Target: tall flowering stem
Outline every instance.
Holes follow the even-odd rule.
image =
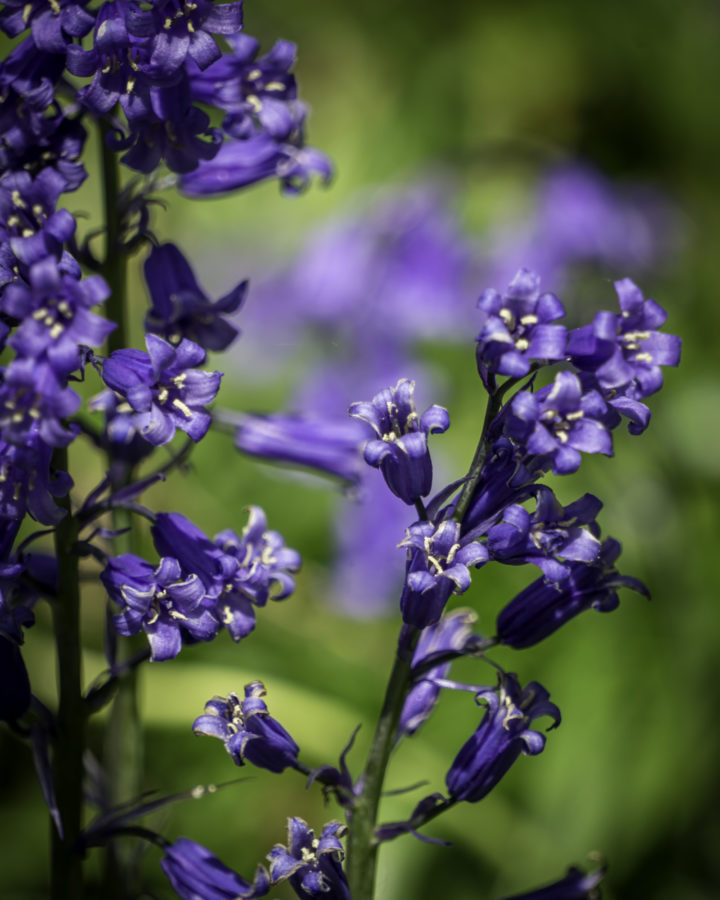
[[[360,781],[362,789],[354,804],[348,837],[347,878],[353,900],[371,900],[374,896],[374,887],[379,846],[375,839],[375,830],[380,799],[386,770],[397,733],[398,725],[410,682],[413,647],[420,632],[411,626],[403,626],[398,648],[365,769]]]
[[[83,796],[83,756],[85,749],[85,710],[83,705],[80,618],[79,559],[74,548],[78,532],[78,522],[71,514],[69,497],[64,497],[58,503],[67,513],[55,530],[55,545],[58,562],[58,595],[53,607],[53,615],[58,671],[59,698],[53,767],[56,798],[62,830],[62,836],[52,822],[52,900],[83,900],[82,858],[76,844],[81,833]],[[55,450],[58,469],[67,470],[67,449]]]

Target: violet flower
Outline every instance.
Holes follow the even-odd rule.
[[[0,440],[0,519],[22,519],[27,513],[44,525],[56,525],[65,515],[65,511],[55,503],[55,499],[66,495],[74,482],[68,473],[51,469],[52,447],[43,441],[36,430],[28,435],[27,441],[20,444],[10,443]]]
[[[520,269],[503,295],[494,290],[485,290],[476,304],[481,311],[480,326],[476,350],[478,369],[484,384],[488,386],[490,377],[496,374],[520,378],[530,372],[530,359],[558,360],[564,358],[566,330],[563,325],[551,324],[565,315],[564,307],[553,294],[539,292],[540,277],[526,269]]]
[[[250,884],[226,866],[206,848],[186,838],[180,838],[165,848],[165,855],[160,864],[177,895],[184,900],[252,900],[266,895],[270,887],[269,879],[266,871],[262,866],[258,866],[254,882]]]
[[[384,390],[375,395],[371,402],[356,402],[349,407],[349,414],[371,425],[377,435],[377,439],[368,441],[365,446],[364,456],[367,463],[381,470],[390,490],[408,504],[412,504],[429,493],[432,485],[432,464],[427,445],[428,433],[443,433],[449,426],[449,416],[446,409],[437,405],[430,406],[419,419],[414,402],[414,383],[402,378],[395,387]]]
[[[535,890],[505,898],[503,900],[600,900],[601,896],[599,885],[605,874],[605,869],[601,868],[593,872],[586,873],[576,867],[571,867],[565,877],[561,880]]]
[[[195,720],[192,727],[195,733],[221,739],[236,765],[241,766],[247,761],[258,767],[278,774],[288,767],[297,768],[299,747],[278,721],[269,715],[265,702],[261,699],[266,693],[265,686],[259,681],[245,685],[243,701],[233,692],[225,698],[216,696],[205,705],[205,714]]]
[[[614,565],[622,547],[616,540],[609,538],[603,542],[598,558],[595,563],[571,562],[568,575],[557,584],[549,583],[544,577],[536,580],[516,596],[500,613],[497,620],[498,637],[501,642],[517,649],[532,646],[551,634],[576,615],[591,607],[601,612],[607,612],[616,608],[619,603],[617,588],[626,587],[647,597],[649,593],[644,584],[633,577],[620,575]]]
[[[133,411],[132,424],[152,445],[160,445],[170,442],[178,427],[196,441],[204,437],[211,423],[211,415],[203,408],[215,399],[223,373],[200,371],[193,368],[205,360],[205,350],[185,338],[176,348],[157,336],[149,334],[145,337],[148,353],[133,349],[124,349],[113,352],[103,365],[103,379],[108,386],[126,400]]]
[[[82,37],[91,30],[94,20],[93,16],[84,8],[87,4],[87,0],[56,0],[52,4],[42,0],[31,0],[27,3],[22,0],[5,0],[4,8],[0,13],[0,26],[11,38],[20,34],[30,27],[34,41],[39,48],[50,53],[64,54],[72,39]]]
[[[321,898],[325,900],[352,900],[341,863],[345,852],[340,839],[346,833],[347,827],[338,821],[331,821],[325,825],[318,839],[305,821],[297,817],[288,818],[288,835],[287,846],[277,844],[268,855],[270,863],[270,876],[274,884],[287,879],[299,898]]]
[[[151,299],[151,307],[146,315],[145,324],[146,331],[158,334],[176,347],[183,339],[188,339],[209,351],[220,351],[226,349],[239,333],[237,328],[223,317],[238,310],[244,301],[247,289],[247,281],[243,281],[227,294],[213,304],[201,289],[190,266],[181,251],[171,242],[153,247],[144,265],[144,272]]]
[[[546,740],[544,735],[528,727],[534,719],[549,715],[554,721],[553,728],[560,724],[560,711],[549,699],[549,693],[538,682],[530,682],[523,690],[515,675],[502,673],[498,690],[487,688],[477,693],[476,700],[487,703],[487,710],[477,729],[461,749],[446,776],[446,782],[451,798],[457,801],[477,802],[487,795],[501,779],[521,754],[536,755],[544,749]]]
[[[408,559],[405,583],[400,601],[400,606],[405,623],[421,628],[438,622],[451,593],[461,594],[471,585],[470,566],[478,567],[488,560],[487,549],[479,542],[460,540],[460,524],[450,520],[440,522],[437,526],[430,522],[419,522],[409,527],[406,537],[399,546],[408,546]]]
[[[177,559],[168,557],[162,559],[156,569],[135,554],[124,554],[110,559],[100,577],[111,599],[121,608],[121,612],[114,616],[115,629],[122,635],[133,635],[145,630],[152,652],[151,661],[163,661],[176,657],[181,651],[184,639],[192,641],[211,641],[220,630],[220,624],[205,603],[206,593],[201,579],[195,574],[185,576]]]

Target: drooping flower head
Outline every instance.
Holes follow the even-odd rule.
[[[325,825],[318,839],[305,821],[297,817],[288,818],[288,837],[287,846],[277,844],[268,855],[270,863],[270,874],[273,884],[288,879],[299,898],[321,898],[325,900],[351,900],[349,889],[342,865],[344,850],[340,839],[348,829],[341,822],[333,821]]]
[[[518,649],[532,646],[551,634],[576,615],[591,607],[602,612],[612,611],[619,603],[617,592],[618,587],[626,587],[648,597],[647,588],[637,579],[619,574],[614,564],[620,554],[621,546],[618,541],[609,538],[603,542],[596,560],[590,563],[580,561],[571,563],[567,575],[557,583],[550,583],[544,577],[536,580],[516,596],[500,613],[497,620],[498,636],[501,642]]]
[[[449,598],[452,593],[462,594],[471,584],[469,567],[482,565],[488,558],[487,549],[479,542],[460,540],[460,525],[452,520],[445,520],[436,525],[430,522],[418,522],[408,529],[407,536],[400,545],[408,547],[408,560],[405,583],[400,602],[404,622],[421,629],[438,621]]]
[[[600,900],[601,896],[599,885],[605,874],[605,867],[587,873],[576,867],[571,867],[565,877],[560,880],[539,889],[505,898],[502,900]]]
[[[205,714],[197,718],[192,726],[195,733],[220,738],[236,765],[241,766],[246,762],[267,770],[278,773],[289,767],[296,768],[299,747],[280,723],[269,714],[266,704],[262,699],[266,692],[262,682],[256,681],[245,686],[243,701],[234,692],[225,697],[214,697],[205,705]]]
[[[558,707],[549,700],[549,692],[537,682],[531,682],[523,689],[514,674],[502,673],[498,690],[486,689],[479,692],[476,699],[487,704],[487,710],[477,729],[461,749],[446,776],[446,784],[451,797],[457,801],[477,802],[487,795],[505,774],[521,754],[536,755],[544,749],[546,740],[544,735],[529,728],[533,720],[542,716],[551,716],[554,721],[553,728],[559,725],[561,717]]]
[[[427,443],[428,433],[443,433],[449,426],[449,416],[446,409],[437,405],[430,406],[419,418],[414,403],[414,383],[402,378],[395,387],[384,390],[374,396],[371,402],[357,402],[350,405],[349,414],[370,424],[377,435],[377,439],[368,441],[363,454],[367,463],[381,470],[390,490],[409,505],[430,492],[432,484],[432,465]]]

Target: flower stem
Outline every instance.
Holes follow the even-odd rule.
[[[368,758],[361,782],[362,789],[353,806],[350,824],[348,842],[347,877],[353,900],[373,900],[378,848],[374,835],[378,810],[385,774],[396,735],[398,723],[410,681],[412,650],[419,631],[404,625],[396,656]]]
[[[57,657],[59,696],[57,719],[57,732],[53,756],[53,784],[63,830],[62,838],[52,823],[52,857],[51,900],[83,900],[82,858],[77,848],[82,826],[83,798],[83,756],[85,748],[85,711],[83,706],[80,625],[79,558],[75,552],[78,525],[71,513],[69,496],[57,501],[67,513],[55,530],[55,546],[58,563],[58,594],[52,608]],[[54,463],[58,470],[67,471],[67,449],[56,449]]]
[[[108,803],[112,808],[141,794],[141,778],[143,762],[143,739],[137,699],[139,672],[134,667],[121,678],[112,705],[106,728],[104,762],[108,785]],[[119,166],[116,153],[109,148],[105,140],[106,130],[103,126],[101,134],[104,214],[106,231],[105,259],[103,265],[103,274],[111,290],[106,306],[107,316],[117,326],[108,338],[108,351],[126,348],[129,342],[127,306],[127,254],[122,242],[122,223],[118,200],[120,189]],[[132,844],[110,842],[105,867],[105,897],[119,900],[137,893],[134,870],[137,855]],[[133,521],[128,510],[116,508],[112,512],[113,529],[126,532],[116,539],[116,552],[130,552],[134,546]],[[119,465],[110,452],[107,458],[112,481],[111,490],[118,490],[132,481],[131,465]],[[120,641],[116,663],[120,665],[138,652],[143,643],[141,635],[139,641],[127,639]]]

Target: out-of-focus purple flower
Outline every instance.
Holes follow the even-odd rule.
[[[446,777],[446,784],[451,797],[458,801],[477,802],[487,795],[505,774],[521,754],[536,755],[545,748],[545,735],[528,728],[533,720],[542,716],[551,716],[554,721],[553,728],[560,724],[560,711],[549,699],[549,692],[537,682],[531,682],[523,689],[514,674],[502,673],[498,690],[488,689],[478,692],[476,699],[487,703],[487,710],[477,729],[459,752]]]
[[[76,437],[76,431],[64,428],[60,421],[74,413],[80,405],[81,399],[73,390],[65,386],[48,361],[38,361],[31,358],[15,358],[0,376],[0,438],[10,443],[24,445],[36,434],[47,444],[54,447],[65,447]]]
[[[434,658],[443,660],[440,664],[427,669],[407,694],[400,717],[398,728],[398,734],[412,735],[429,716],[433,710],[441,689],[434,679],[445,678],[449,672],[452,660],[447,657],[462,655],[473,642],[473,626],[477,619],[476,614],[470,610],[456,609],[444,616],[435,624],[428,627],[423,630],[417,643],[412,660],[412,670],[429,665]]]
[[[110,388],[126,399],[134,412],[132,424],[153,446],[170,442],[178,427],[198,442],[206,433],[210,425],[211,415],[203,408],[215,399],[223,373],[200,371],[193,368],[205,361],[205,350],[185,338],[176,348],[151,333],[145,336],[148,353],[133,349],[116,350],[103,364],[103,379]]]
[[[114,618],[114,624],[119,634],[132,635],[145,630],[152,652],[151,661],[162,661],[176,657],[182,648],[184,631],[192,641],[208,641],[214,639],[221,626],[205,603],[206,593],[202,580],[195,574],[185,575],[177,559],[168,557],[162,559],[156,569],[135,554],[124,554],[110,559],[100,577],[111,599],[122,609]]]
[[[156,0],[150,9],[133,4],[129,6],[126,18],[128,33],[148,40],[149,48],[148,73],[157,81],[171,81],[189,58],[203,70],[221,56],[221,52],[212,36],[214,34],[233,35],[242,29],[242,0],[217,4],[210,0],[195,0],[191,3],[181,3],[176,0]]]
[[[408,559],[405,583],[400,601],[400,606],[404,622],[419,628],[423,628],[438,621],[449,598],[452,593],[462,594],[471,584],[469,566],[481,566],[488,558],[487,549],[481,544],[474,541],[465,542],[460,539],[460,525],[452,520],[445,520],[436,525],[431,522],[418,522],[408,528],[407,537],[399,545],[408,547]]]
[[[0,519],[21,519],[28,513],[41,524],[56,525],[63,517],[66,512],[56,505],[54,498],[65,496],[73,484],[71,477],[65,472],[51,470],[52,447],[40,439],[35,430],[23,444],[13,444],[0,440]]]
[[[19,522],[0,521],[0,721],[13,721],[20,717],[30,705],[31,695],[29,678],[19,646],[24,642],[23,629],[34,624],[34,617],[30,608],[23,603],[13,604],[11,597],[24,567],[21,563],[8,561],[12,543],[19,527]]]
[[[580,466],[581,452],[612,455],[612,439],[603,421],[607,414],[607,406],[600,392],[592,389],[584,393],[579,377],[570,372],[562,371],[556,375],[552,384],[536,392],[522,391],[515,395],[509,409],[505,427],[508,434],[516,440],[522,442],[531,454],[551,457],[554,474],[570,474]]]
[[[245,685],[244,698],[242,702],[234,692],[225,698],[216,696],[205,705],[205,714],[197,718],[192,726],[195,733],[220,738],[236,765],[241,766],[247,761],[258,767],[277,773],[287,768],[297,768],[299,747],[278,721],[269,715],[266,705],[262,698],[267,693],[262,682],[258,681]]]
[[[262,415],[241,414],[233,418],[238,427],[235,434],[235,446],[245,453],[285,464],[296,465],[339,477],[349,482],[358,482],[362,470],[360,449],[366,432],[359,424],[342,419],[322,418],[316,416]]]
[[[318,839],[305,821],[297,817],[288,818],[288,835],[287,846],[277,844],[268,855],[270,863],[270,876],[274,884],[287,879],[299,898],[322,898],[326,900],[352,900],[342,866],[344,851],[340,838],[346,833],[346,826],[335,820],[325,825]]]
[[[90,308],[103,302],[109,296],[109,287],[101,276],[97,275],[80,280],[61,272],[54,257],[47,257],[29,267],[29,285],[18,282],[7,287],[0,300],[0,309],[22,322],[9,342],[20,357],[29,357],[37,360],[46,357],[58,377],[66,376],[81,366],[80,345],[99,346],[116,325],[92,312]]]
[[[43,0],[31,0],[27,2],[20,0],[6,0],[4,8],[0,14],[0,26],[5,33],[12,37],[19,35],[30,26],[34,41],[39,48],[50,53],[64,54],[72,39],[82,37],[91,30],[94,20],[93,16],[84,9],[88,0],[56,0],[52,3],[48,3]]]
[[[515,597],[500,613],[497,620],[498,637],[501,642],[518,649],[532,646],[551,634],[580,612],[591,607],[602,612],[612,611],[619,603],[617,592],[618,587],[625,587],[649,597],[648,589],[638,580],[629,576],[620,575],[614,565],[621,551],[621,545],[615,540],[609,538],[603,542],[598,558],[594,563],[575,562],[570,565],[568,575],[557,584],[549,583],[544,577],[536,580]]]
[[[371,425],[377,435],[377,439],[368,441],[365,446],[364,456],[367,463],[381,470],[390,490],[405,502],[411,504],[429,493],[432,485],[432,465],[427,443],[428,433],[443,433],[449,426],[449,417],[446,409],[437,405],[430,406],[419,419],[414,402],[414,383],[403,378],[395,387],[384,390],[375,395],[370,403],[357,401],[350,406],[349,414]]]
[[[533,563],[541,569],[546,580],[557,583],[570,574],[570,562],[594,563],[601,550],[601,544],[597,536],[599,530],[594,522],[603,504],[597,497],[587,494],[565,508],[560,504],[550,488],[542,485],[536,488],[536,508],[532,514],[519,504],[512,504],[505,509],[501,520],[489,528],[486,545],[491,558],[507,564]],[[560,562],[558,557],[569,562]]]
[[[521,377],[529,373],[531,359],[558,360],[565,357],[566,328],[553,323],[565,315],[564,307],[553,293],[540,293],[540,278],[528,269],[520,269],[503,295],[494,290],[485,290],[477,302],[480,313],[480,331],[478,335],[476,351],[478,370],[486,387],[494,374]]]
[[[288,41],[278,41],[268,53],[258,57],[259,42],[248,34],[236,34],[227,38],[231,50],[203,71],[188,65],[193,99],[224,110],[228,113],[222,127],[235,139],[246,139],[263,130],[280,142],[300,138],[306,112],[305,105],[297,99],[297,89],[294,75],[290,71],[296,60],[296,46]]]
[[[243,282],[213,304],[198,285],[194,274],[183,254],[174,244],[169,243],[153,247],[144,265],[144,272],[151,299],[151,307],[146,316],[145,323],[146,331],[160,335],[173,345],[179,344],[182,339],[189,339],[207,350],[218,351],[225,350],[240,332],[223,317],[236,311],[244,301],[247,289],[247,281]]]
[[[258,866],[254,882],[250,884],[225,865],[206,848],[186,838],[181,838],[165,848],[165,855],[160,864],[177,895],[184,900],[252,900],[266,895],[270,888],[268,874],[262,866]]]
[[[565,877],[561,880],[535,890],[506,898],[502,900],[600,900],[601,894],[599,886],[605,874],[605,869],[601,868],[593,872],[586,873],[576,867],[571,867]]]
[[[612,407],[618,412],[631,417],[630,432],[635,433],[641,432],[649,417],[638,416],[635,406],[645,406],[638,401],[660,390],[663,384],[662,365],[676,366],[680,360],[681,338],[659,332],[667,317],[666,312],[652,299],[645,300],[641,291],[628,277],[614,283],[621,310],[620,314],[603,311],[597,313],[592,324],[571,331],[568,336],[567,353],[573,364],[584,373],[592,373]]]
[[[190,197],[200,197],[229,192],[269,178],[278,178],[285,193],[298,193],[307,187],[312,177],[316,176],[326,183],[332,175],[332,167],[327,157],[319,151],[311,147],[296,147],[290,144],[278,143],[269,134],[259,133],[245,140],[227,139],[211,160],[200,162],[197,168],[181,177],[179,185],[180,191]]]

